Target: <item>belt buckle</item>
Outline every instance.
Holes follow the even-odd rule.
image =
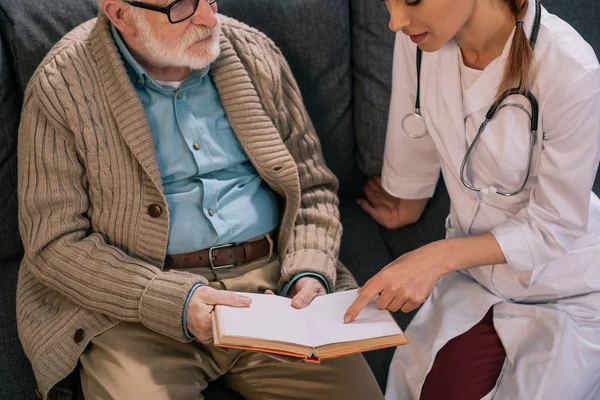
[[[227,244],[226,244],[210,247],[208,251],[209,253],[209,260],[211,269],[215,270],[233,267],[236,265],[234,264],[229,264],[221,266],[215,266],[214,261],[213,250],[225,248],[234,247],[234,243],[229,243]]]

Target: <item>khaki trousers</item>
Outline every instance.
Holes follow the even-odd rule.
[[[123,322],[93,339],[80,358],[80,376],[86,400],[129,400],[204,399],[202,393],[211,381],[221,377],[225,385],[238,392],[248,400],[260,399],[377,400],[383,396],[373,375],[363,356],[359,354],[324,360],[319,364],[300,362],[284,362],[262,353],[222,348],[197,342],[181,343],[151,331],[141,324]],[[278,257],[273,253],[269,258],[241,266],[217,270],[202,268],[190,270],[206,277],[212,286],[218,289],[260,293],[268,289],[275,290],[280,274]],[[341,279],[351,279],[347,275]]]

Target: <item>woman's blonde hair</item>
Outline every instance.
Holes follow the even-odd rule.
[[[498,89],[497,100],[505,90],[510,88],[517,87],[522,91],[527,89],[530,79],[530,75],[534,67],[535,60],[533,51],[527,34],[524,29],[522,22],[528,10],[528,0],[503,0],[509,7],[517,23],[505,69],[501,83]]]

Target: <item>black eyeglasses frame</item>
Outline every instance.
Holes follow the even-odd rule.
[[[201,0],[192,0],[196,2],[195,3],[193,10],[190,15],[182,19],[175,21],[171,18],[171,14],[170,11],[172,7],[186,0],[176,0],[164,7],[159,6],[138,1],[128,0],[121,0],[131,6],[144,9],[162,13],[167,15],[170,23],[174,24],[182,22],[188,19],[194,15]],[[215,4],[218,0],[204,0],[210,5]]]

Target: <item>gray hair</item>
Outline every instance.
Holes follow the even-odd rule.
[[[102,8],[102,7],[104,0],[97,0],[97,2],[98,8]],[[117,0],[117,2],[122,2],[122,0]]]

